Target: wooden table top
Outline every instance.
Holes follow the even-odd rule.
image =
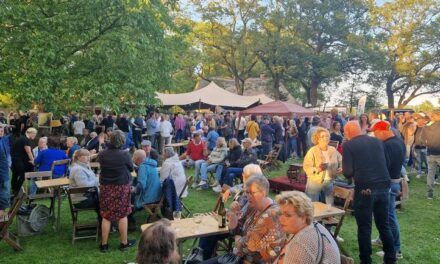
[[[46,188],[58,187],[65,186],[69,185],[69,179],[65,177],[61,178],[45,180],[35,181],[37,188],[41,189]]]
[[[343,210],[332,206],[329,210],[328,205],[320,202],[313,202],[314,210],[314,220],[321,220],[324,218],[332,217],[336,216],[340,216],[345,214],[345,211]]]
[[[185,240],[193,238],[202,237],[213,235],[221,234],[225,234],[229,232],[228,227],[223,228],[219,228],[217,220],[214,215],[201,215],[201,223],[195,223],[193,218],[187,218],[176,220],[171,221],[171,225],[174,229],[176,233],[177,240]],[[145,224],[141,226],[142,232],[152,224]]]
[[[174,143],[164,145],[167,147],[180,147],[188,145],[186,144],[188,143],[180,142],[178,143]]]

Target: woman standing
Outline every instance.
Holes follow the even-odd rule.
[[[310,197],[312,201],[319,201],[321,192],[324,193],[326,204],[333,204],[333,198],[332,194],[333,188],[333,180],[337,174],[342,173],[342,158],[341,156],[334,147],[328,145],[330,137],[328,130],[318,127],[312,135],[311,141],[315,145],[309,149],[304,159],[303,166],[307,176],[306,194]]]
[[[130,198],[131,189],[130,184],[131,173],[133,170],[133,165],[129,153],[121,149],[125,142],[125,134],[121,131],[117,130],[112,133],[107,149],[99,152],[98,159],[101,167],[100,180],[100,212],[102,219],[102,240],[100,246],[101,253],[109,251],[108,238],[111,225],[111,221],[118,222],[118,227],[120,235],[120,242],[119,250],[124,251],[135,245],[135,240],[128,240],[127,235],[128,222],[126,217],[131,213]]]
[[[343,136],[341,132],[341,126],[340,122],[336,121],[334,121],[331,127],[332,127],[330,136],[330,140],[339,142],[338,143],[338,147],[337,148],[338,152],[342,154],[342,148]]]
[[[369,119],[367,114],[361,114],[359,118],[359,122],[361,129],[361,130],[363,134],[367,134],[368,133],[368,129],[370,126],[370,124]]]

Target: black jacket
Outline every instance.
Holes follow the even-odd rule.
[[[251,148],[249,149],[245,149],[242,153],[241,157],[240,158],[234,165],[234,166],[231,163],[231,167],[236,167],[242,168],[249,164],[256,164],[257,160],[257,155],[255,150]]]
[[[236,164],[236,163],[240,158],[242,154],[242,149],[240,145],[239,145],[237,146],[236,146],[232,149],[229,150],[228,155],[226,159],[228,160],[231,165],[232,166]]]
[[[131,173],[134,169],[133,163],[131,159],[130,155],[127,151],[119,149],[107,149],[99,152],[98,157],[101,169],[100,178],[100,185],[122,185],[129,184],[131,179]]]
[[[355,188],[366,189],[381,189],[390,187],[390,176],[388,171],[384,148],[384,144],[376,138],[364,135],[360,135],[343,144],[343,173],[346,178],[354,178]]]
[[[404,161],[406,153],[406,148],[403,141],[397,137],[394,136],[384,141],[385,157],[386,155],[388,169],[391,179],[399,179],[401,176],[401,171]]]

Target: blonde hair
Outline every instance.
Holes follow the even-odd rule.
[[[76,150],[73,155],[73,163],[78,162],[79,158],[83,156],[90,156],[90,152],[86,149],[78,149],[80,150]]]
[[[217,141],[220,141],[221,146],[224,147],[226,146],[226,141],[224,137],[219,137],[218,136]]]
[[[317,127],[313,134],[312,133],[311,142],[314,144],[312,145],[317,145],[319,141],[320,134],[324,132],[328,134],[329,135],[330,135],[329,131],[326,129],[321,127]]]
[[[25,135],[33,134],[37,134],[37,129],[36,129],[32,127],[31,127],[27,129],[25,133],[27,134]]]
[[[259,165],[253,164],[247,164],[243,169],[243,174],[242,172],[243,179],[246,178],[246,179],[252,175],[257,174],[261,175],[263,174],[261,169]]]
[[[297,191],[289,191],[287,192],[283,192],[279,195],[276,196],[276,202],[280,205],[289,205],[293,206],[296,214],[300,217],[305,217],[306,222],[308,225],[312,223],[314,215],[314,208],[311,200],[305,193]]]
[[[78,139],[75,137],[67,137],[66,141],[70,141],[74,144],[78,144]]]

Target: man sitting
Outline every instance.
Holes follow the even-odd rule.
[[[136,150],[133,155],[133,162],[139,167],[137,175],[137,183],[134,189],[135,197],[135,207],[138,209],[143,207],[143,205],[155,203],[159,202],[161,197],[161,187],[160,180],[157,169],[157,161],[146,157],[145,151],[141,150]]]
[[[160,159],[159,161],[160,157],[158,153],[155,149],[152,148],[152,144],[151,141],[147,140],[143,140],[141,144],[142,149],[146,154],[146,158],[149,158],[155,160],[159,165]]]
[[[249,164],[256,164],[257,160],[257,156],[256,152],[252,147],[252,139],[248,138],[247,138],[242,141],[244,148],[244,150],[241,155],[239,160],[238,160],[234,163],[229,164],[231,165],[227,169],[223,180],[223,184],[224,183],[230,186],[233,186],[233,182],[235,177],[239,177],[242,175],[243,171],[243,167]]]
[[[205,160],[205,155],[206,151],[205,148],[205,144],[202,140],[200,134],[196,133],[195,133],[192,140],[189,143],[186,152],[180,156],[180,159],[183,166],[190,167],[195,165],[195,172],[193,188],[197,187],[197,182],[199,177],[200,171],[200,166]]]

